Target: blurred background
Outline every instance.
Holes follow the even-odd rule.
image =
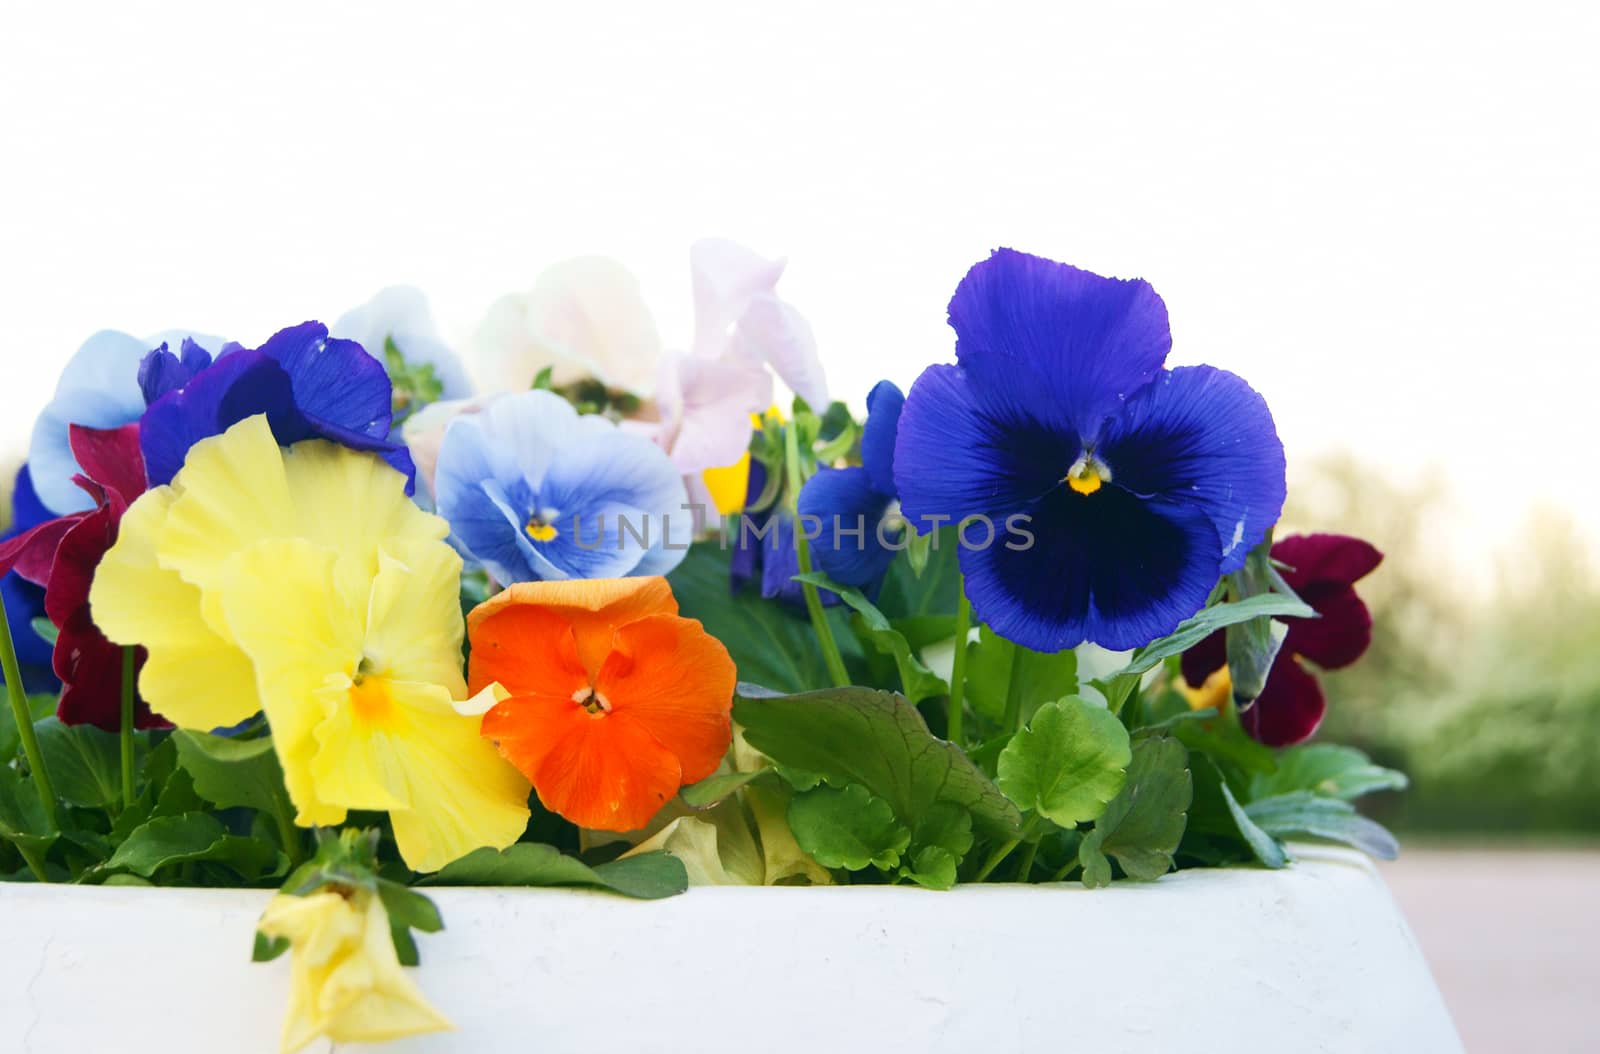
[[[1600,127],[1600,20],[1593,5],[1357,3],[1335,5],[1006,3],[606,5],[201,4],[0,6],[0,363],[0,451],[14,465],[67,357],[97,328],[144,334],[182,326],[253,344],[288,323],[335,317],[392,282],[424,288],[446,334],[463,344],[494,297],[527,289],[544,266],[580,252],[617,256],[638,273],[669,347],[689,340],[688,243],[718,234],[792,261],[781,290],[814,324],[835,395],[857,405],[880,376],[908,385],[925,364],[952,356],[944,304],[967,266],[1003,244],[1156,285],[1171,309],[1175,363],[1208,362],[1242,373],[1272,404],[1290,457],[1289,526],[1361,534],[1388,554],[1362,589],[1377,618],[1377,642],[1363,663],[1325,678],[1332,705],[1322,737],[1351,742],[1413,775],[1413,788],[1374,807],[1409,846],[1387,873],[1435,967],[1471,1049],[1583,1049],[1581,1012],[1599,977],[1592,892],[1600,880],[1600,499],[1592,424],[1600,370]]]

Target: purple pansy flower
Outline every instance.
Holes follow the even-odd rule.
[[[286,445],[310,438],[323,438],[354,449],[374,452],[406,476],[410,494],[416,471],[404,444],[389,440],[393,388],[383,365],[355,342],[328,337],[326,326],[313,321],[279,331],[256,350],[228,344],[214,360],[204,349],[186,339],[177,355],[164,345],[147,355],[139,368],[139,383],[149,406],[141,419],[141,445],[152,487],[172,481],[193,444],[255,414],[265,414],[279,443]]]
[[[1147,282],[1113,279],[1005,248],[970,269],[950,302],[949,317],[957,336],[957,365],[933,365],[918,378],[905,403],[895,448],[894,477],[908,519],[987,517],[996,528],[994,544],[963,548],[959,559],[974,612],[997,633],[1029,648],[1053,653],[1089,640],[1112,649],[1135,648],[1165,635],[1203,606],[1219,575],[1236,570],[1277,519],[1285,496],[1284,453],[1265,401],[1238,376],[1207,366],[1164,369],[1171,339],[1165,305]],[[1034,544],[1021,543],[1004,526],[1024,515]]]
[[[880,581],[903,546],[898,540],[905,532],[905,521],[899,516],[893,473],[894,442],[905,397],[899,388],[889,381],[880,381],[867,396],[868,415],[861,438],[861,467],[822,468],[803,485],[797,504],[803,523],[818,522],[821,530],[810,546],[814,564],[838,583],[870,589]]]

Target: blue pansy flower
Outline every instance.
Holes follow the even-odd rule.
[[[900,389],[889,381],[880,381],[867,396],[868,413],[861,439],[861,467],[822,468],[803,485],[797,505],[803,523],[820,524],[820,532],[810,547],[814,564],[838,583],[871,589],[884,577],[897,552],[903,549],[904,519],[899,514],[893,471],[895,438],[905,398]]]
[[[307,322],[278,332],[253,351],[229,344],[214,360],[206,350],[186,340],[177,354],[163,346],[148,354],[139,367],[136,380],[148,406],[141,419],[140,443],[152,487],[170,482],[195,442],[221,433],[244,418],[265,413],[277,440],[285,445],[309,438],[323,438],[354,449],[376,452],[407,477],[409,494],[415,470],[404,444],[390,441],[391,385],[384,366],[353,341],[330,338],[321,322]]]
[[[53,646],[34,630],[32,621],[45,616],[44,587],[25,580],[13,569],[0,578],[0,592],[13,637],[17,657],[25,688],[30,693],[54,692],[60,689],[60,682],[53,672]],[[17,473],[12,498],[12,516],[10,526],[0,538],[0,542],[14,538],[55,517],[39,500],[32,484],[29,468],[25,465]]]
[[[682,560],[695,526],[683,480],[664,452],[642,436],[625,433],[605,417],[581,414],[552,392],[535,390],[497,398],[480,413],[458,417],[449,425],[440,448],[434,484],[437,511],[450,522],[455,543],[500,583],[665,574]]]
[[[1113,649],[1137,647],[1164,635],[1203,606],[1219,575],[1237,570],[1278,517],[1285,497],[1285,454],[1264,400],[1238,376],[1207,366],[1163,369],[1171,341],[1165,305],[1147,282],[1112,279],[1004,248],[970,270],[949,304],[950,323],[957,333],[957,365],[930,366],[914,384],[902,413],[894,458],[894,477],[908,517],[987,518],[996,531],[992,544],[964,544],[959,558],[974,611],[999,634],[1038,651],[1058,651],[1088,640]],[[967,539],[982,543],[985,530],[969,530]]]
[[[71,481],[80,470],[69,444],[69,425],[78,424],[99,429],[113,429],[140,419],[147,405],[138,378],[141,360],[156,346],[192,339],[197,347],[217,349],[224,344],[220,339],[177,332],[162,334],[145,340],[109,329],[92,335],[75,353],[64,368],[54,395],[34,423],[28,458],[33,483],[44,506],[58,516],[88,510],[94,506],[88,495]]]

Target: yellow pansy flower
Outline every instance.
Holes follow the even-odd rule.
[[[335,1042],[376,1042],[452,1028],[451,1023],[432,1007],[402,968],[392,940],[389,921],[380,897],[368,890],[354,890],[349,895],[326,889],[304,896],[278,895],[270,902],[257,927],[266,936],[291,942],[291,987],[281,1046],[284,1054],[293,1054],[321,1035]]]
[[[195,445],[173,484],[150,491],[129,507],[118,537],[96,574],[90,598],[95,621],[112,641],[148,648],[139,688],[154,710],[180,726],[210,731],[265,711],[300,825],[341,823],[348,809],[388,810],[402,857],[413,870],[432,871],[478,847],[511,845],[526,827],[528,784],[451,704],[467,697],[461,667],[460,558],[444,540],[449,527],[406,497],[403,477],[376,457],[315,439],[282,450],[259,415]]]

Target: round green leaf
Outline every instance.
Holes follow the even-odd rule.
[[[1120,721],[1107,710],[1074,695],[1040,707],[1029,726],[1012,738],[998,758],[998,783],[1007,796],[1024,809],[1033,811],[1066,828],[1098,818],[1124,785],[1132,755],[1128,733]]]

